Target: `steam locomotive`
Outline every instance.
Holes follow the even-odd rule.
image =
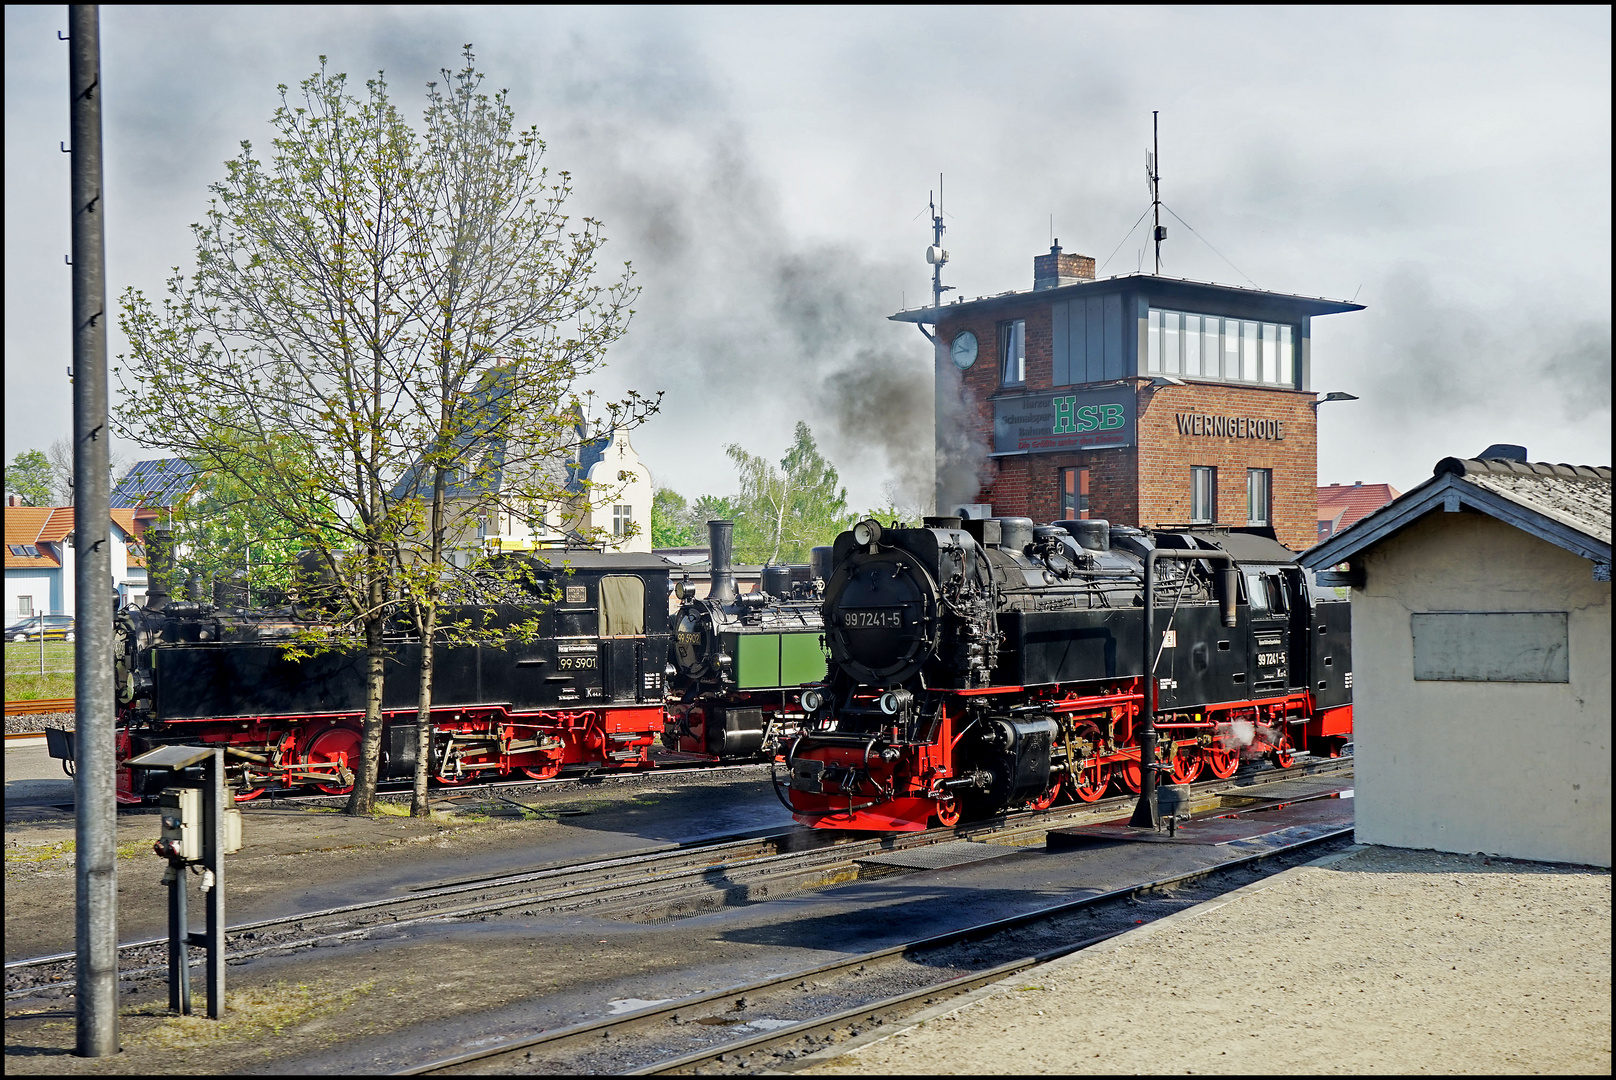
[[[440,618],[497,631],[537,618],[537,635],[513,634],[501,644],[435,647],[430,770],[439,782],[453,784],[517,772],[538,780],[554,777],[566,768],[619,769],[649,766],[651,746],[661,732],[668,648],[668,564],[653,556],[568,549],[531,562],[521,594],[446,608]],[[154,593],[145,608],[128,608],[116,618],[115,681],[119,703],[118,761],[165,743],[222,744],[238,799],[253,798],[271,786],[311,785],[333,795],[352,790],[367,696],[364,652],[340,649],[291,660],[283,646],[303,632],[324,626],[318,609],[292,606],[258,610],[196,602],[174,602]],[[420,641],[400,627],[388,637],[381,778],[412,777],[416,763]],[[119,802],[141,802],[144,780],[121,767],[118,777]]]
[[[1265,755],[1284,766],[1300,751],[1335,757],[1351,736],[1350,607],[1325,592],[1273,537],[1240,530],[1147,531],[1091,519],[1036,526],[1026,518],[969,519],[925,518],[924,527],[885,529],[870,519],[837,537],[822,605],[831,664],[826,681],[801,692],[802,729],[785,754],[786,776],[775,789],[799,822],[825,828],[911,831],[1024,806],[1046,808],[1062,797],[1095,802],[1109,789],[1138,793],[1145,763],[1187,784],[1202,773],[1231,777],[1242,760]],[[1145,694],[1154,693],[1154,760],[1142,759]]]
[[[711,586],[705,599],[685,595],[683,583],[675,587],[682,602],[674,618],[663,745],[671,750],[705,755],[721,761],[765,758],[772,760],[785,741],[796,735],[802,716],[797,697],[802,684],[823,682],[826,672],[820,600],[831,548],[814,548],[810,567],[768,566],[763,569],[761,593],[738,594],[731,562],[733,523],[717,520],[708,522]],[[806,571],[800,580],[793,572]]]

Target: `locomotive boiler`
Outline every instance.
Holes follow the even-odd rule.
[[[481,645],[436,644],[429,769],[438,782],[452,784],[513,774],[546,780],[566,770],[649,767],[651,746],[661,729],[668,632],[668,563],[652,555],[557,550],[532,559],[524,586],[503,585],[498,600],[445,606],[441,624],[465,623],[489,632]],[[299,658],[284,647],[301,634],[326,628],[317,608],[294,606],[255,610],[223,604],[174,602],[155,594],[146,607],[122,611],[116,621],[115,682],[119,701],[118,754],[120,763],[155,746],[175,742],[222,745],[238,798],[252,798],[270,787],[312,786],[332,795],[350,791],[359,754],[366,696],[365,654],[356,648],[334,649]],[[416,703],[422,646],[402,622],[387,636],[381,778],[413,776],[418,744]],[[137,803],[147,793],[127,768],[119,768],[118,800]]]
[[[820,590],[831,549],[815,547],[810,567],[768,566],[763,569],[761,593],[739,594],[732,565],[733,523],[716,519],[708,522],[711,584],[707,597],[686,596],[684,583],[677,587],[682,602],[674,617],[668,674],[668,698],[663,743],[670,750],[703,755],[723,761],[772,759],[785,740],[796,735],[802,716],[798,699],[802,685],[822,682],[826,674]]]
[[[1311,577],[1272,536],[1231,529],[1148,531],[1087,520],[1036,526],[1027,518],[927,518],[923,527],[883,529],[876,521],[863,521],[836,540],[822,607],[831,668],[825,682],[802,692],[803,728],[788,749],[777,791],[799,821],[824,828],[916,830],[1022,806],[1047,807],[1060,797],[1094,802],[1110,788],[1136,794],[1142,785],[1141,737],[1145,694],[1152,693],[1157,737],[1152,766],[1187,784],[1203,773],[1231,777],[1242,760],[1265,755],[1285,766],[1297,751],[1336,755],[1351,735],[1350,606],[1315,588]],[[1146,563],[1151,563],[1152,643],[1145,647]],[[1171,550],[1179,558],[1151,558],[1155,549]]]

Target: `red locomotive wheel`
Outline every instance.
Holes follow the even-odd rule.
[[[1047,810],[1054,804],[1061,790],[1061,785],[1058,781],[1050,787],[1046,792],[1028,801],[1027,805],[1030,810],[1040,811]]]
[[[1135,758],[1118,763],[1114,768],[1113,779],[1120,793],[1135,795],[1140,794],[1142,787],[1141,771],[1139,760]]]
[[[1068,775],[1066,782],[1068,788],[1075,799],[1087,803],[1092,803],[1103,797],[1112,778],[1111,766],[1103,763],[1096,763],[1081,771],[1081,775]]]
[[[1172,774],[1175,784],[1191,784],[1200,776],[1203,766],[1202,754],[1200,748],[1195,746],[1187,747],[1180,746],[1174,758]]]
[[[451,774],[443,772],[437,772],[434,778],[440,784],[446,786],[457,786],[468,782],[473,778],[473,774],[466,773],[460,774]]]
[[[236,791],[234,795],[234,801],[238,803],[250,801],[259,797],[267,790],[266,786],[261,785],[247,788]]]
[[[1231,750],[1218,747],[1210,747],[1204,752],[1206,767],[1217,779],[1227,779],[1233,776],[1239,767],[1240,759],[1238,750]]]
[[[935,816],[938,822],[942,827],[951,828],[957,825],[961,819],[961,810],[958,799],[952,795],[947,795],[937,801],[936,805]]]
[[[1281,745],[1268,754],[1269,759],[1276,767],[1287,768],[1294,764],[1294,748],[1290,739],[1288,731],[1283,734]]]
[[[353,771],[360,759],[361,737],[359,731],[344,727],[330,727],[314,736],[310,742],[305,757],[305,763],[316,768],[335,766]],[[314,784],[320,791],[333,795],[347,795],[353,790],[352,780],[345,784],[339,782]]]
[[[561,764],[558,760],[539,767],[522,767],[520,771],[531,779],[538,780],[548,780],[553,778],[559,773]]]

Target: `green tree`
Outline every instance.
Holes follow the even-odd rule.
[[[266,167],[246,141],[218,184],[204,222],[194,226],[198,269],[189,281],[176,269],[160,309],[132,288],[122,298],[121,324],[132,350],[119,374],[124,392],[115,416],[119,432],[140,443],[173,451],[239,485],[305,538],[330,573],[330,630],[306,647],[342,647],[362,642],[366,656],[366,709],[349,813],[369,814],[373,807],[382,728],[381,709],[395,551],[408,519],[388,513],[387,493],[420,446],[402,383],[418,370],[427,341],[423,329],[416,136],[389,100],[384,79],[369,80],[363,101],[348,94],[345,75],[327,73],[322,70],[302,83],[297,100],[284,87],[273,119],[275,159]]]
[[[725,448],[740,474],[740,492],[737,498],[735,557],[744,562],[807,562],[811,547],[828,544],[853,521],[847,505],[847,494],[834,467],[820,454],[808,424],[798,421],[791,444],[777,469],[763,457],[750,454],[735,443]]]
[[[26,505],[39,507],[51,505],[53,471],[49,461],[44,453],[38,450],[30,450],[25,452],[19,452],[5,471],[5,485],[8,492],[17,494]]]
[[[681,494],[669,488],[658,487],[654,492],[651,521],[652,548],[690,547],[698,545],[697,532],[692,523],[690,506]]]
[[[575,228],[563,210],[572,188],[565,172],[552,179],[541,163],[546,147],[533,127],[519,132],[505,93],[484,95],[469,45],[460,72],[444,71],[445,87],[429,84],[424,136],[417,161],[416,242],[423,269],[417,280],[427,361],[402,387],[413,403],[414,440],[426,450],[392,511],[409,519],[397,557],[398,590],[422,643],[417,709],[419,739],[413,814],[427,815],[427,781],[431,768],[430,714],[439,610],[446,580],[456,572],[446,557],[452,538],[499,511],[531,518],[536,508],[566,499],[565,476],[550,464],[577,456],[582,429],[574,423],[577,383],[603,365],[606,349],[626,331],[635,294],[627,263],[617,282],[596,284],[596,262],[604,241],[598,221],[586,218]],[[631,391],[627,401],[607,403],[607,428],[633,428],[657,408]],[[465,641],[471,627],[460,626],[452,637]]]

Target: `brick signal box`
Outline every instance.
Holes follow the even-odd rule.
[[[1360,310],[1361,305],[1140,274],[1095,280],[1093,258],[1064,253],[1057,244],[1034,260],[1034,289],[902,312],[891,319],[936,325],[939,448],[960,442],[940,425],[959,423],[986,458],[977,492],[939,490],[939,514],[963,504],[988,503],[995,516],[1026,516],[1038,521],[1094,517],[1135,526],[1218,525],[1272,529],[1278,541],[1298,551],[1316,542],[1316,396],[1311,387],[1310,321],[1313,316]]]

